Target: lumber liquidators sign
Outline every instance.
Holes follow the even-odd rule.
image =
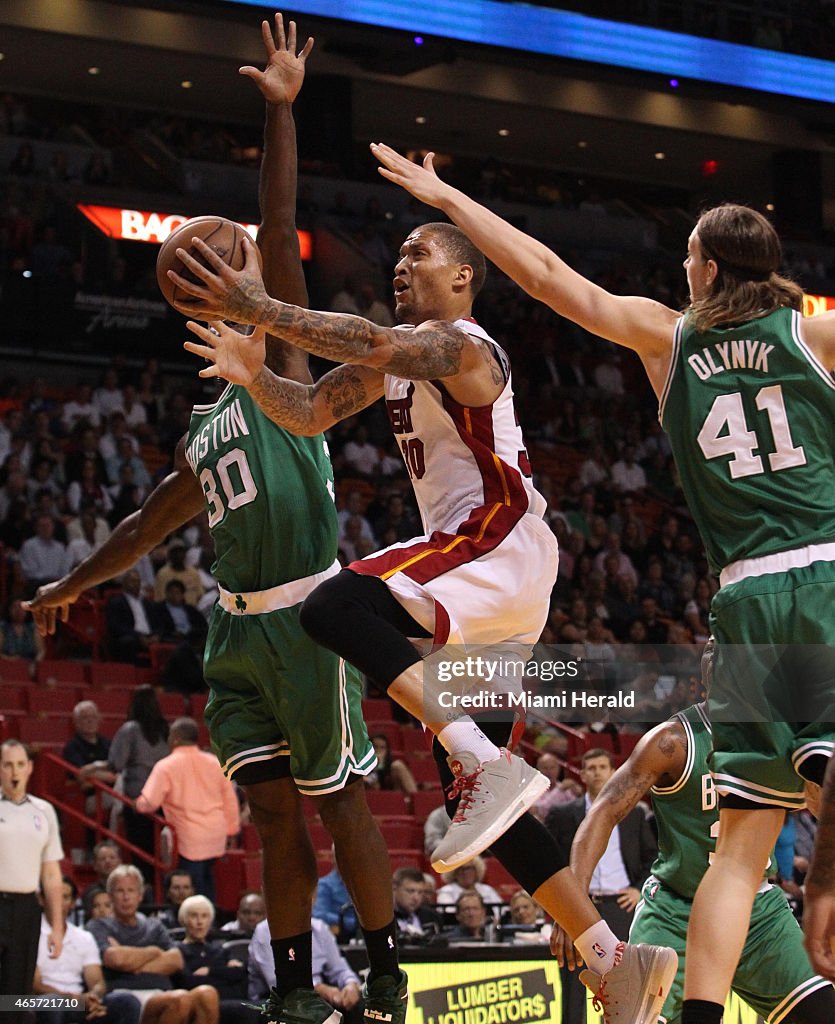
[[[560,1023],[562,1019],[560,974],[556,962],[550,959],[431,963],[409,963],[409,1024],[526,1024],[530,1022]],[[736,996],[731,995],[726,1005],[724,1024],[763,1024],[760,1017]],[[587,1024],[602,1024],[602,1016],[595,1011],[589,994],[587,1005]]]
[[[409,965],[410,993],[415,1011],[414,1024],[498,1024],[559,1021],[559,973],[555,962],[546,960]]]

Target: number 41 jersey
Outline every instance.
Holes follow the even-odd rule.
[[[333,476],[324,436],[296,437],[273,423],[262,413],[244,388],[229,384],[215,403],[193,407],[186,444],[186,459],[203,487],[216,556],[212,571],[222,588],[234,593],[266,590],[325,570],[335,561],[338,526],[333,496]]]
[[[835,539],[835,381],[800,339],[801,314],[785,308],[735,326],[696,333],[685,314],[677,325],[668,377],[658,413],[670,438],[685,496],[701,534],[712,568],[717,572],[735,560],[762,556]]]

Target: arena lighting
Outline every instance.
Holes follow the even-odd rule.
[[[426,0],[421,4],[403,4],[401,0],[294,0],[293,12],[453,39],[656,73],[666,77],[685,78],[831,103],[835,90],[835,63],[817,59],[594,18],[572,12],[493,0]],[[251,7],[251,0],[231,0]],[[267,11],[274,7],[259,3]]]
[[[811,294],[804,294],[803,301],[803,315],[808,317],[817,315],[828,311],[835,310],[835,297],[823,296]]]
[[[85,204],[77,204],[77,209],[101,231],[109,237],[124,240],[161,244],[171,233],[192,218],[183,214],[142,211],[122,208]],[[312,257],[312,232],[299,230],[298,235],[302,261],[310,261]],[[254,239],[260,225],[238,222]]]

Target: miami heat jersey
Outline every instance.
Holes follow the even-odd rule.
[[[426,534],[441,533],[452,534],[479,509],[502,511],[520,516],[528,512],[542,519],[547,502],[532,485],[530,465],[514,406],[509,364],[506,354],[473,320],[456,320],[455,326],[492,348],[506,379],[501,395],[490,405],[475,407],[462,406],[449,394],[442,381],[411,381],[386,374],[385,395],[388,416],[411,479]]]

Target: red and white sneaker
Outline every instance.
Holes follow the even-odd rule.
[[[603,1014],[604,1024],[657,1024],[658,1017],[672,985],[678,966],[678,954],[669,947],[645,944],[632,945],[622,942],[618,944],[614,966],[602,976],[586,969],[580,973],[580,980],[593,992],[593,1008]]]
[[[500,758],[481,763],[473,753],[463,752],[448,756],[448,762],[455,778],[449,789],[449,796],[460,796],[458,808],[447,833],[432,855],[432,868],[438,872],[447,872],[467,862],[488,847],[498,838],[549,789],[549,780],[521,758],[502,747]]]

